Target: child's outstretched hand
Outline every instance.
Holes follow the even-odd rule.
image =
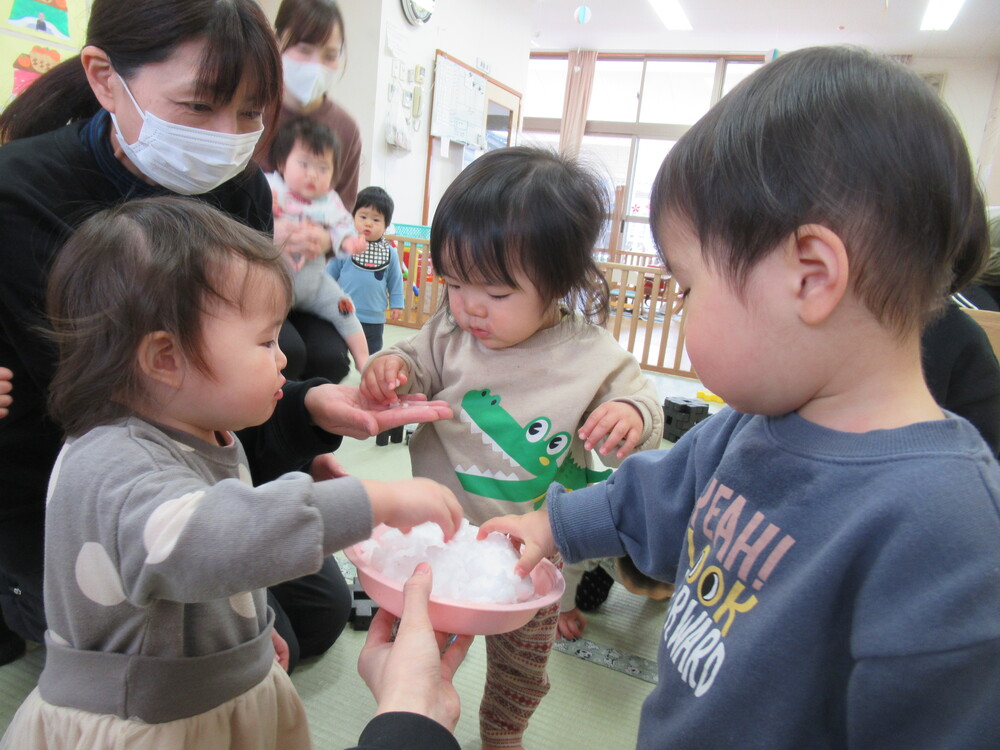
[[[374,525],[381,523],[397,528],[406,533],[414,526],[427,522],[435,522],[442,528],[446,542],[452,538],[461,524],[463,511],[453,492],[445,486],[426,478],[416,478],[408,480],[388,481],[361,480],[368,494],[372,506]]]
[[[338,308],[341,314],[348,315],[354,313],[355,309],[352,301],[349,297],[345,296],[338,301]]]
[[[321,481],[349,476],[347,471],[335,456],[333,452],[318,455],[313,459],[309,466],[309,473],[315,481]]]
[[[542,559],[554,555],[557,551],[548,516],[545,508],[522,515],[508,515],[487,520],[480,528],[477,538],[484,539],[491,531],[507,534],[515,545],[522,544],[520,560],[515,567],[515,573],[522,578],[528,575]]]
[[[604,440],[598,452],[605,457],[617,446],[616,458],[622,459],[629,455],[639,443],[643,427],[642,416],[634,406],[620,401],[609,401],[600,405],[591,413],[578,433],[584,444],[586,450],[591,450]]]
[[[386,355],[370,361],[363,375],[360,387],[361,396],[377,403],[394,403],[399,399],[395,391],[407,382],[407,375],[404,359],[394,355]]]
[[[342,241],[340,250],[351,255],[355,255],[364,252],[368,246],[368,241],[363,237],[359,235],[352,235],[347,237]]]
[[[560,612],[557,627],[557,632],[559,636],[565,640],[574,641],[581,637],[586,628],[588,620],[578,608],[567,611]]]

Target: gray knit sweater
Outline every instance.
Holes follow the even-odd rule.
[[[270,633],[274,614],[267,608],[263,587],[317,571],[325,555],[371,535],[372,515],[368,496],[356,478],[316,482],[303,473],[292,473],[254,489],[241,445],[230,433],[227,446],[210,445],[187,434],[133,418],[97,428],[66,444],[55,465],[49,487],[46,529],[45,601],[48,620],[46,664],[38,685],[43,699],[52,704],[154,723],[189,717],[214,708],[253,687],[266,676],[274,657]]]

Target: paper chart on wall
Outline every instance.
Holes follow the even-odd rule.
[[[485,141],[486,78],[440,54],[436,57],[431,131],[431,135],[460,143],[481,147]]]

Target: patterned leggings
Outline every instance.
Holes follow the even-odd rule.
[[[558,602],[539,611],[531,621],[516,631],[486,637],[487,660],[486,685],[480,708],[480,729],[483,742],[500,747],[516,747],[522,744],[522,738],[529,720],[550,686],[546,666],[555,638],[560,608]]]

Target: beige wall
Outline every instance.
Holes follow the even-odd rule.
[[[919,72],[944,72],[946,76],[942,93],[943,99],[952,111],[965,136],[973,162],[976,166],[988,203],[994,205],[1000,204],[1000,164],[995,163],[1000,156],[998,145],[998,109],[1000,96],[1000,61],[993,59],[969,58],[914,58],[911,63],[912,67]]]

